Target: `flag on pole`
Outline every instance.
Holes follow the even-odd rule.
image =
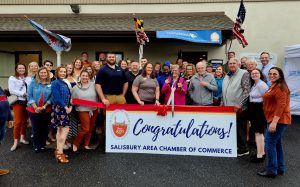
[[[147,41],[148,43],[149,41],[149,39],[144,31],[143,22],[144,21],[139,19],[135,17],[134,18],[134,23],[135,29],[137,40],[137,42],[141,45],[145,45]]]
[[[34,21],[30,19],[25,16],[28,20],[29,22],[37,31],[44,40],[53,50],[57,52],[68,51],[71,49],[71,39],[62,35],[54,33],[48,30],[41,25]]]
[[[233,31],[233,35],[237,38],[240,44],[242,44],[243,47],[245,47],[249,44],[248,43],[245,38],[241,32],[241,28],[243,23],[245,19],[246,14],[246,10],[244,4],[243,5],[243,0],[241,0],[240,6],[239,9],[237,16],[236,21],[232,30]]]

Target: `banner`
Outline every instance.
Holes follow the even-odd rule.
[[[175,106],[175,114],[173,118],[170,111],[166,116],[157,116],[157,106],[119,105],[111,105],[106,110],[106,152],[121,153],[142,153],[157,154],[180,155],[214,156],[217,157],[237,157],[236,122],[236,115],[232,107],[209,107],[187,106]]]
[[[291,113],[294,115],[300,115],[300,83],[299,85],[300,79],[300,44],[292,46],[289,46],[285,48],[285,53],[284,72],[286,81],[290,90],[290,105]]]
[[[200,30],[196,31],[178,30],[165,30],[161,31],[157,31],[156,33],[156,37],[159,38],[170,38],[183,40],[191,42],[200,43],[220,44],[222,43],[222,35],[220,30]]]

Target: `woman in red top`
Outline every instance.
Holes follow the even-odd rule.
[[[284,78],[284,75],[281,69],[277,67],[274,67],[270,69],[268,76],[272,84],[268,91],[264,94],[263,99],[264,102],[263,107],[266,119],[268,123],[266,135],[265,139],[267,154],[268,159],[266,169],[261,172],[256,173],[261,176],[274,178],[278,174],[283,175],[285,171],[284,164],[284,155],[283,151],[281,138],[283,134],[287,127],[291,124],[290,101],[290,92]]]

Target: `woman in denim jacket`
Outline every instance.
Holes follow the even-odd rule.
[[[45,148],[48,131],[48,126],[50,125],[51,115],[51,106],[50,108],[51,100],[51,81],[49,72],[44,66],[38,70],[36,77],[31,83],[28,90],[27,100],[28,100],[27,106],[28,104],[27,111],[29,112],[29,116],[32,123],[33,139],[33,147],[36,152],[43,151]]]
[[[67,84],[62,80],[66,78],[66,68],[63,66],[56,68],[56,74],[57,80],[53,81],[52,84],[51,88],[52,92],[52,100],[53,104],[52,108],[52,112],[51,117],[52,115],[51,124],[52,128],[57,128],[57,132],[56,136],[57,142],[57,150],[55,151],[55,155],[58,162],[63,163],[67,163],[70,161],[66,158],[68,157],[63,152],[63,147],[65,143],[69,130],[69,125],[70,121],[69,114],[72,110],[72,106],[70,106],[71,93],[69,89]]]

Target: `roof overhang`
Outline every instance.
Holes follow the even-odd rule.
[[[48,29],[48,30],[71,37],[73,41],[98,41],[98,39],[111,41],[111,39],[118,38],[126,41],[126,38],[131,38],[135,37],[132,14],[111,14],[83,15],[27,15],[29,18],[34,20]],[[234,22],[222,12],[206,13],[201,13],[196,13],[148,14],[139,14],[137,17],[144,20],[144,25],[145,31],[151,40],[156,40],[156,31],[167,30],[218,30],[222,31],[222,35],[223,41],[231,37],[232,33],[231,30]],[[14,40],[19,41],[41,41],[38,34],[34,29],[22,15],[1,15],[0,20],[0,37],[1,41],[10,41]]]

